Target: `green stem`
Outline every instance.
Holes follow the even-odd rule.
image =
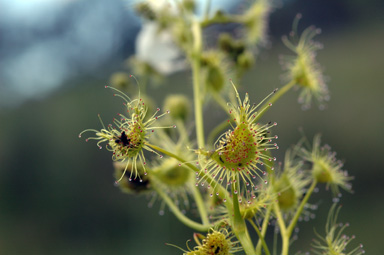
[[[290,238],[292,234],[294,228],[303,210],[305,205],[309,199],[309,198],[313,192],[317,184],[317,180],[314,180],[311,185],[302,201],[301,202],[297,210],[288,227],[286,227],[285,223],[282,217],[278,202],[273,203],[275,207],[274,207],[281,233],[283,247],[282,248],[282,255],[288,255],[289,250]]]
[[[289,236],[290,237],[294,228],[295,228],[297,221],[303,210],[305,205],[308,201],[315,188],[317,184],[317,182],[318,181],[314,180],[308,190],[306,194],[298,208],[293,218],[290,223],[289,227],[287,229],[287,233]]]
[[[263,234],[262,234],[257,226],[253,221],[253,220],[249,219],[251,220],[248,220],[251,225],[252,225],[254,229],[257,233],[259,237],[259,242],[261,242],[265,251],[266,255],[270,255],[270,252],[266,243],[264,239],[264,238]]]
[[[207,0],[206,3],[204,17],[205,20],[208,20],[211,7],[211,0]]]
[[[276,230],[276,226],[274,230],[273,246],[273,255],[277,255],[277,240],[278,242],[277,237],[278,239],[277,234],[278,234]]]
[[[238,198],[238,192],[240,192],[239,186],[238,175],[236,178],[236,183],[235,181],[232,185],[233,210],[234,214],[233,216],[232,227],[233,231],[237,237],[241,244],[244,250],[247,255],[254,255],[255,253],[254,246],[251,240],[244,220],[241,215]],[[236,193],[234,192],[237,191]]]
[[[273,206],[274,205],[269,205],[266,213],[264,217],[264,221],[263,221],[261,233],[262,236],[265,236],[269,221],[269,219]],[[259,240],[256,247],[256,254],[261,254],[261,244],[262,246],[261,240]]]
[[[289,237],[287,234],[287,229],[282,215],[281,212],[279,205],[277,201],[275,201],[274,204],[274,209],[277,219],[278,224],[280,228],[280,232],[282,240],[282,244],[283,246],[281,255],[288,255],[289,247]]]
[[[159,188],[155,185],[153,185],[153,189],[160,195],[163,200],[168,206],[173,213],[183,224],[198,231],[204,232],[208,231],[211,227],[211,225],[207,224],[201,224],[194,221],[185,216],[174,203],[170,197],[161,189]]]
[[[202,22],[201,20],[201,27],[203,27],[204,28],[214,24],[218,24],[237,23],[241,23],[242,20],[240,15],[228,15],[218,14],[216,13],[213,17],[209,18],[205,18]]]
[[[201,28],[199,23],[196,19],[192,24],[192,30],[194,41],[192,59],[193,82],[194,100],[194,106],[196,126],[196,133],[198,145],[199,148],[204,148],[205,146],[204,134],[203,117],[202,105],[201,84],[201,75],[200,77],[201,71],[201,67],[200,58],[202,47]]]
[[[175,120],[177,127],[177,129],[179,132],[181,139],[185,141],[188,137],[188,133],[183,120],[179,119],[178,119],[176,120]]]
[[[267,111],[270,108],[268,107],[270,103],[272,104],[276,102],[279,98],[287,92],[296,84],[294,80],[285,85],[280,89],[268,100],[260,107],[261,111],[256,117],[254,121],[255,122],[261,118]]]
[[[207,211],[203,200],[200,192],[199,191],[198,187],[194,186],[196,187],[192,187],[193,195],[194,198],[199,212],[199,214],[202,220],[202,222],[204,225],[208,225],[210,224]]]

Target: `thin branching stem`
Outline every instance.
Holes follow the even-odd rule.
[[[204,225],[208,225],[210,224],[207,211],[205,205],[204,201],[202,197],[198,187],[196,187],[196,186],[192,188],[192,193],[196,203],[199,213],[200,216]]]
[[[290,237],[292,233],[302,212],[309,199],[313,192],[317,184],[317,182],[318,181],[314,180],[313,181],[307,192],[305,196],[301,202],[298,208],[287,229],[287,233]]]
[[[282,214],[278,203],[276,200],[274,203],[274,211],[276,215],[277,219],[277,222],[279,226],[283,245],[282,250],[282,255],[288,255],[289,247],[289,238],[287,235],[287,228]]]
[[[267,228],[269,224],[269,219],[271,212],[273,208],[273,205],[271,204],[269,205],[268,205],[266,213],[264,216],[264,219],[262,224],[261,235],[264,236],[265,236]],[[261,240],[259,240],[256,247],[256,254],[261,254],[261,244],[262,246]]]
[[[233,211],[232,228],[234,232],[241,244],[244,250],[247,255],[254,255],[255,253],[254,246],[249,235],[249,233],[245,223],[245,221],[241,215],[239,203],[238,198],[238,192],[240,192],[239,182],[238,181],[238,177],[237,175],[236,181],[232,183],[232,191]]]
[[[258,114],[254,120],[254,122],[257,122],[267,111],[270,107],[268,107],[269,104],[273,104],[282,96],[287,92],[296,84],[294,80],[292,80],[281,88],[282,89],[277,90],[277,92],[268,100],[261,106],[260,107],[259,109],[266,109]]]
[[[198,145],[199,148],[205,148],[204,128],[203,123],[202,98],[201,91],[202,91],[201,86],[201,62],[200,58],[202,47],[202,42],[201,27],[199,22],[196,19],[192,24],[192,30],[194,42],[193,48],[192,59],[193,84],[194,98],[194,106],[196,126],[196,133]]]
[[[259,237],[259,242],[261,242],[263,247],[266,254],[266,255],[270,255],[270,252],[266,243],[264,239],[264,237],[260,230],[259,229],[259,228],[254,222],[251,218],[250,220],[248,220],[249,222],[252,226],[258,235]]]
[[[180,211],[171,198],[160,188],[159,188],[155,185],[153,185],[154,190],[157,192],[164,201],[175,216],[184,224],[189,227],[198,231],[207,232],[212,226],[208,224],[202,224],[194,221],[190,219]]]

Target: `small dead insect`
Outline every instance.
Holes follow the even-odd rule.
[[[122,132],[120,137],[117,137],[116,141],[115,139],[115,143],[120,144],[124,146],[130,146],[131,144],[131,139],[129,139],[125,133],[125,131]]]

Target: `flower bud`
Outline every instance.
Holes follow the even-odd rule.
[[[196,4],[194,0],[183,0],[182,3],[182,7],[183,5],[184,9],[190,12],[194,12],[196,8]]]
[[[170,110],[170,116],[174,119],[179,119],[183,121],[185,121],[188,117],[191,111],[191,104],[189,98],[181,94],[176,94],[172,95],[169,95],[166,99],[164,103],[164,109]]]
[[[254,65],[255,61],[254,55],[249,51],[245,51],[245,52],[239,55],[237,59],[237,63],[240,68],[244,70],[248,70],[249,69]]]
[[[211,91],[219,92],[223,89],[225,82],[226,78],[225,77],[225,73],[223,65],[223,57],[219,52],[213,51],[209,51],[211,52],[206,52],[202,57],[201,61],[202,65],[202,69],[205,71],[205,83],[208,89],[213,90]]]
[[[126,63],[128,67],[132,69],[132,72],[139,76],[146,77],[146,76],[151,77],[151,80],[157,83],[161,82],[163,78],[163,75],[157,70],[155,65],[152,63],[145,57],[140,56],[140,53],[136,53],[137,56],[132,56],[128,59]]]
[[[231,56],[232,60],[236,62],[239,55],[243,53],[244,52],[246,48],[243,42],[243,41],[232,38],[230,34],[226,33],[224,33],[220,35],[219,40],[219,48],[230,56]]]
[[[261,211],[269,204],[270,204],[273,198],[267,191],[265,188],[261,190],[254,191],[248,196],[247,200],[241,199],[240,206],[240,212],[243,218],[246,219],[251,219],[260,215]]]
[[[310,180],[305,172],[302,171],[303,163],[302,161],[297,159],[297,153],[298,147],[296,147],[292,150],[287,150],[285,156],[284,165],[282,169],[282,172],[277,175],[275,179],[272,183],[272,187],[271,192],[276,196],[279,206],[283,211],[287,211],[294,212],[305,192],[305,187],[309,184]]]
[[[115,162],[113,163],[115,171],[114,172],[114,176],[116,180],[120,179],[126,168],[127,166],[127,170],[124,175],[124,177],[119,181],[118,185],[121,190],[126,193],[132,193],[141,194],[150,191],[150,180],[147,175],[144,174],[144,170],[139,164],[137,167],[138,174],[142,177],[138,178],[134,178],[134,179],[130,177],[131,175],[132,164],[131,163],[127,165],[127,164],[120,162]]]
[[[332,176],[330,170],[331,170],[324,162],[320,161],[315,161],[312,168],[312,173],[317,182],[322,183],[330,183],[333,181]]]
[[[355,239],[354,235],[350,236],[343,233],[349,224],[343,224],[338,222],[338,217],[341,206],[336,209],[336,202],[331,208],[328,217],[325,230],[326,230],[325,236],[321,236],[320,234],[317,234],[318,238],[314,239],[312,244],[313,248],[313,251],[317,254],[348,255],[360,255],[365,254],[362,244],[359,245],[352,248],[349,247],[351,242]]]
[[[323,146],[319,146],[321,145],[320,135],[318,135],[314,138],[312,150],[302,149],[301,154],[302,158],[312,164],[312,175],[315,180],[320,183],[325,183],[327,188],[330,186],[334,195],[339,195],[339,186],[345,190],[350,191],[351,189],[351,184],[348,182],[353,178],[348,175],[347,171],[342,170],[343,165],[342,162],[336,159],[336,153],[331,151],[331,147],[327,145]]]
[[[246,31],[246,41],[247,45],[256,45],[261,43],[265,43],[266,39],[266,35],[267,23],[266,19],[271,11],[271,6],[268,0],[258,0],[253,3],[248,10],[244,13],[242,17],[242,21],[245,27]]]
[[[187,183],[192,181],[193,177],[193,172],[187,167],[183,165],[179,166],[179,162],[174,159],[170,158],[166,160],[158,167],[157,167],[156,171],[154,174],[158,180],[159,180],[169,188],[172,187],[176,187],[174,188],[185,186]]]
[[[283,210],[288,210],[293,209],[297,205],[300,198],[298,193],[296,188],[292,186],[292,185],[288,177],[288,176],[283,174],[274,185],[273,184],[275,190],[278,194],[277,200],[279,204],[279,207]]]
[[[224,85],[224,75],[222,71],[219,66],[212,65],[207,68],[207,74],[206,81],[207,87],[215,91],[221,91]]]
[[[281,60],[283,67],[287,72],[285,76],[288,81],[291,81],[300,86],[301,90],[298,100],[303,106],[303,109],[309,109],[313,97],[320,103],[320,108],[324,107],[324,101],[329,101],[329,92],[324,77],[322,68],[316,60],[316,52],[323,46],[312,39],[321,32],[319,30],[312,26],[304,30],[301,36],[298,39],[297,29],[297,25],[301,16],[297,16],[294,22],[294,27],[289,37],[285,36],[282,38],[285,45],[297,55],[293,58],[290,56],[282,57]]]
[[[128,74],[124,72],[116,72],[112,74],[110,78],[110,83],[112,87],[115,87],[120,90],[126,90],[129,88],[131,81],[131,80]]]
[[[195,240],[198,245],[191,251],[183,253],[189,255],[209,255],[213,254],[218,255],[226,255],[235,253],[242,250],[242,246],[241,248],[238,241],[232,241],[234,235],[225,228],[218,229],[220,230],[211,229],[207,236],[203,236],[202,234],[194,233]],[[202,243],[201,243],[199,239],[202,239]]]
[[[142,3],[137,3],[135,6],[135,10],[137,14],[149,20],[155,20],[156,18],[156,14],[150,5],[151,4],[144,2],[140,2]]]

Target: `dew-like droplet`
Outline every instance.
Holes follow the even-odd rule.
[[[81,138],[81,134],[80,133],[78,137]]]
[[[159,213],[160,216],[163,216],[164,215],[164,211],[162,210],[160,210]]]
[[[173,125],[173,128],[176,128],[176,125]]]
[[[163,155],[158,156],[161,158],[163,158]]]
[[[267,184],[268,184],[268,181],[265,180],[264,183]]]

